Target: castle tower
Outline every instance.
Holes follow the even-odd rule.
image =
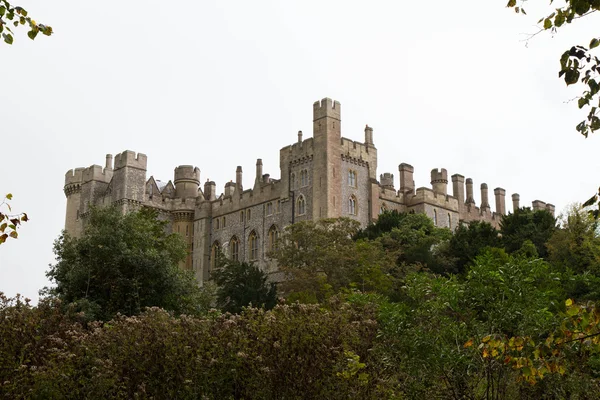
[[[175,168],[174,173],[175,197],[184,199],[187,198],[194,198],[198,195],[198,191],[200,183],[200,171],[198,168],[191,165],[182,165]]]
[[[140,153],[136,154],[135,152],[127,150],[115,156],[112,186],[112,201],[121,207],[122,212],[127,212],[135,209],[144,202],[147,163],[147,158],[145,154]]]
[[[314,156],[312,209],[313,218],[332,218],[341,216],[341,187],[340,183],[341,171],[341,106],[339,102],[325,98],[320,101],[315,102],[313,106],[313,136],[315,152]]]
[[[399,164],[400,182],[400,192],[405,193],[409,193],[414,194],[415,185],[413,177],[414,171],[414,167],[405,163]]]
[[[459,174],[455,174],[450,178],[452,178],[453,188],[453,196],[458,199],[458,203],[459,211],[462,211],[464,209],[465,201],[465,177]]]
[[[442,168],[441,170],[435,169],[431,170],[431,182],[432,188],[435,193],[439,193],[447,196],[447,187],[448,181],[447,170]]]
[[[74,237],[78,237],[81,235],[80,226],[81,228],[80,217],[81,189],[83,182],[83,172],[84,168],[76,168],[78,169],[68,171],[65,176],[64,192],[67,199],[65,227],[65,231],[70,235]]]

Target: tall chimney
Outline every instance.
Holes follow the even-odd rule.
[[[465,204],[475,204],[475,202],[473,194],[473,182],[472,178],[467,178],[466,181],[466,189],[467,195]]]
[[[513,194],[512,193],[513,211],[516,212],[520,207],[520,195],[517,193]]]
[[[458,201],[459,209],[463,207],[465,202],[465,185],[464,187],[465,180],[464,176],[459,174],[455,174],[450,178],[452,178],[453,188],[453,195]]]
[[[106,159],[105,168],[108,169],[113,169],[113,158],[112,154],[108,154],[106,155]]]
[[[242,168],[241,166],[237,166],[236,171],[236,187],[240,194],[243,190],[242,179],[243,173]]]
[[[260,184],[262,181],[263,170],[263,166],[262,159],[257,159],[256,166],[256,173],[255,184]]]
[[[496,188],[495,190],[494,188],[495,199],[496,213],[503,215],[507,214],[506,213],[505,198],[505,190],[501,188]]]
[[[483,211],[484,208],[487,208],[489,212],[490,206],[488,196],[488,186],[486,183],[482,183],[480,189],[481,187],[481,203],[480,207]]]
[[[373,128],[366,125],[365,130],[365,143],[368,147],[369,145],[373,146]]]

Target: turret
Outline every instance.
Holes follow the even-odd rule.
[[[451,178],[452,178],[453,188],[453,195],[458,201],[459,209],[464,208],[465,198],[465,180],[464,176],[458,174],[454,174]]]
[[[473,182],[472,178],[467,178],[466,181],[466,199],[465,204],[473,204],[474,206],[475,202],[473,192]]]
[[[256,169],[255,186],[259,185],[262,181],[263,170],[263,166],[262,159],[257,159],[256,165]]]
[[[178,198],[194,198],[197,196],[200,183],[200,171],[198,168],[191,165],[182,165],[175,168],[174,173],[175,196]]]
[[[144,201],[147,161],[146,155],[127,150],[115,156],[114,163],[114,172],[112,180],[112,201],[120,203],[122,206],[121,210],[125,213]]]
[[[488,186],[486,183],[482,183],[480,188],[481,190],[481,203],[480,207],[482,211],[487,211],[483,209],[487,209],[488,212],[490,208],[490,207],[488,195]]]
[[[80,229],[81,224],[79,222],[80,214],[81,192],[83,180],[83,174],[84,168],[76,168],[78,169],[68,171],[65,176],[64,192],[67,199],[65,225],[65,231],[73,237],[77,237],[81,234]]]
[[[496,213],[503,215],[507,214],[506,213],[505,202],[505,190],[501,188],[495,188],[494,191],[495,199]]]
[[[389,189],[394,189],[394,178],[393,174],[389,173],[385,173],[381,175],[380,176],[380,180],[381,186],[382,186]]]
[[[106,157],[105,165],[105,169],[108,169],[112,170],[113,168],[113,158],[112,154],[107,154]]]
[[[224,192],[224,196],[227,197],[233,196],[235,192],[236,188],[236,184],[234,182],[230,181],[225,184]]]
[[[447,170],[442,168],[441,170],[435,169],[431,170],[431,182],[432,188],[435,193],[439,193],[445,195],[447,194],[447,185],[448,183]]]
[[[374,145],[373,138],[373,128],[366,125],[365,130],[365,145],[368,146],[372,146]]]
[[[204,185],[204,196],[206,200],[211,201],[216,200],[216,183],[213,181],[207,180]]]
[[[399,164],[400,182],[400,192],[405,193],[414,193],[415,184],[413,178],[414,171],[414,167],[405,163]]]
[[[313,160],[313,174],[312,181],[319,184],[319,190],[314,192],[312,202],[312,214],[314,218],[333,218],[341,216],[342,191],[338,181],[342,174],[341,165],[341,107],[340,103],[329,98],[325,98],[313,104],[313,145],[316,150]]]
[[[513,194],[512,195],[513,211],[516,212],[520,207],[520,195],[517,193]]]
[[[298,131],[298,144],[301,145],[302,145],[303,139],[303,135],[302,131]]]

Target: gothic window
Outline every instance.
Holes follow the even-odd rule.
[[[274,225],[269,229],[268,236],[268,249],[269,251],[273,251],[277,249],[277,243],[279,236],[279,231],[278,231],[276,226]]]
[[[301,187],[307,186],[308,184],[308,172],[305,168],[305,170],[302,170],[300,175],[301,181]]]
[[[278,200],[276,206],[276,213],[280,213],[281,211],[281,200]]]
[[[356,215],[357,213],[357,207],[356,200],[355,196],[351,196],[348,201],[348,206],[349,214],[352,215]]]
[[[258,237],[255,232],[256,231],[252,231],[249,236],[248,242],[249,252],[249,261],[253,261],[258,259]]]
[[[243,223],[244,221],[244,211],[240,211],[240,222]]]
[[[296,179],[295,173],[292,173],[290,179],[290,186],[292,190],[296,189],[296,183],[295,185]]]
[[[348,173],[348,185],[351,187],[356,187],[357,177],[356,171],[350,170]]]
[[[218,230],[220,227],[220,220],[221,219],[217,218],[215,220],[215,230]]]
[[[268,215],[272,215],[273,213],[273,206],[272,202],[268,202],[270,203],[267,203],[266,208],[266,214]]]
[[[239,241],[235,235],[234,237],[232,237],[229,243],[231,260],[235,261],[239,261]]]
[[[249,208],[246,212],[246,221],[249,222],[251,218],[251,211]]]
[[[223,217],[222,220],[222,228],[225,228],[226,226],[226,217]]]
[[[434,210],[433,217],[433,221],[435,226],[437,226],[437,210]]]
[[[450,213],[448,213],[448,228],[451,228],[452,226],[452,218]]]
[[[212,246],[211,248],[210,263],[210,271],[213,271],[218,265],[219,259],[221,252],[220,247],[220,243],[217,241],[215,241]]]
[[[300,195],[297,201],[297,214],[300,215],[304,215],[306,211],[306,203],[303,195]]]

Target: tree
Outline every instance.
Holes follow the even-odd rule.
[[[144,307],[158,306],[177,313],[197,313],[201,311],[201,292],[191,272],[179,269],[178,264],[186,255],[186,246],[179,234],[165,234],[166,222],[158,220],[155,210],[144,209],[123,215],[115,207],[100,209],[92,208],[82,237],[78,239],[63,233],[55,242],[54,249],[57,261],[46,274],[57,285],[48,291],[66,303],[74,303],[98,319],[107,320],[117,314],[134,315],[140,313]]]
[[[20,224],[29,220],[26,213],[14,214],[8,214],[12,212],[12,208],[8,202],[13,198],[12,194],[7,194],[2,202],[0,202],[0,245],[6,242],[7,238],[18,238],[18,234],[17,229]],[[3,208],[7,208],[8,212],[2,212]]]
[[[49,37],[53,32],[52,27],[43,24],[39,24],[29,16],[27,11],[23,7],[11,5],[7,0],[0,0],[0,32],[5,43],[12,44],[14,40],[13,32],[10,26],[11,24],[15,27],[22,25],[26,25],[30,28],[27,34],[30,39],[34,40],[40,32]]]
[[[526,240],[530,240],[535,246],[539,256],[545,258],[548,254],[546,244],[556,229],[556,220],[547,210],[538,210],[534,211],[527,207],[517,209],[514,213],[503,216],[500,225],[503,244],[508,252],[512,253],[521,249]]]
[[[594,37],[585,45],[575,45],[564,52],[560,58],[560,66],[559,77],[563,79],[568,86],[579,82],[584,85],[583,93],[578,99],[578,105],[580,109],[587,107],[589,111],[586,119],[577,124],[576,130],[586,137],[590,133],[600,129],[600,105],[598,93],[600,89],[599,77],[600,73],[600,59],[592,53],[600,44],[600,38]],[[539,20],[540,29],[538,33],[545,31],[555,32],[560,28],[579,20],[600,10],[600,2],[596,0],[564,0],[560,1],[550,1],[553,9],[551,13]],[[507,6],[514,9],[517,13],[526,14],[522,6],[523,1],[517,6],[517,0],[509,0]]]
[[[448,244],[447,252],[449,256],[455,258],[456,273],[464,273],[468,264],[473,262],[483,249],[487,248],[502,247],[502,243],[497,230],[490,223],[479,221],[473,221],[466,225],[462,224],[458,226]]]
[[[240,262],[225,260],[222,265],[213,272],[212,277],[218,286],[217,293],[217,304],[224,312],[238,313],[242,311],[243,307],[251,306],[264,308],[268,310],[273,308],[276,304],[277,300],[275,283],[268,283],[268,279],[267,275],[252,263]]]

